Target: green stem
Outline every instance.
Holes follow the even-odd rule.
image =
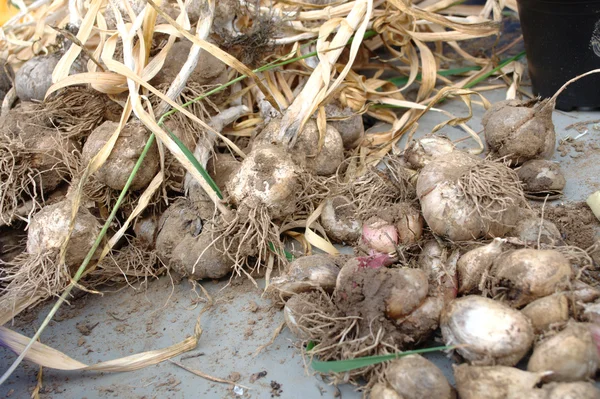
[[[467,66],[469,67],[458,68],[445,70],[441,70],[437,71],[437,75],[446,77],[451,76],[460,75],[467,72],[479,70],[482,68],[478,66]],[[400,86],[408,83],[409,78],[405,76],[401,76],[388,79],[389,82],[397,86]],[[418,73],[415,80],[420,81],[422,78],[421,73]]]
[[[493,74],[512,62],[518,60],[526,55],[525,50],[516,55],[505,60],[500,63],[499,65],[477,79],[465,85],[463,88],[467,89],[472,87],[491,76]]]
[[[312,360],[311,364],[314,370],[321,373],[341,373],[377,364],[387,361],[414,354],[430,353],[455,349],[455,346],[444,346],[440,347],[436,347],[412,350],[398,353],[385,355],[369,356],[353,359],[333,361],[324,361]]]
[[[118,210],[142,163],[154,141],[155,137],[153,133],[149,138],[135,166],[119,196],[113,209],[89,252],[78,269],[72,280],[53,307],[25,348],[7,371],[0,377],[0,385],[2,385],[14,371],[22,361],[29,350],[32,346],[39,338],[62,304],[66,300],[77,281],[78,281],[96,252],[108,230],[112,221],[115,217]]]
[[[258,73],[272,70],[279,67],[283,66],[305,59],[316,56],[318,52],[314,51],[303,55],[279,62],[277,60],[253,70],[254,73]],[[248,76],[244,74],[239,76],[238,77],[207,92],[183,104],[182,107],[187,107],[211,95],[219,92],[230,86],[247,78]],[[159,120],[159,124],[163,123],[164,119],[179,111],[176,109],[171,109],[171,110],[162,115]],[[365,33],[364,39],[367,39],[377,35],[377,32],[370,30]],[[352,41],[353,37],[348,42],[349,45]]]
[[[223,199],[222,193],[216,183],[208,173],[206,170],[199,162],[193,154],[177,136],[172,133],[170,129],[161,123],[158,124],[167,131],[170,137],[178,146],[182,151],[188,160],[189,160],[202,176],[205,180],[215,192],[219,199]]]
[[[117,212],[142,163],[155,139],[155,134],[152,133],[149,138],[124,187],[121,192],[115,205],[93,245],[83,262],[78,269],[72,280],[51,310],[27,345],[8,370],[0,378],[0,386],[4,383],[14,371],[22,361],[34,343],[38,340],[42,333],[81,277],[107,232],[109,227]],[[195,158],[189,149],[169,131],[171,137],[181,149],[187,149],[186,156],[194,165],[215,191],[220,198],[222,198],[222,194],[212,179]],[[189,101],[182,105],[184,108],[247,78],[247,75],[241,75],[231,81],[221,85],[196,98]],[[270,70],[307,58],[318,55],[316,51],[302,56],[280,62],[274,61],[254,70],[255,73]],[[164,127],[164,119],[177,112],[177,109],[172,109],[161,116],[158,122],[159,126]],[[377,34],[373,31],[368,31],[365,36],[371,37]]]
[[[499,65],[475,80],[465,85],[463,88],[467,89],[475,86],[512,62],[518,60],[526,55],[524,50],[516,55],[502,61]],[[437,75],[446,76],[450,76],[454,74],[460,74],[471,70],[481,70],[481,67],[477,66],[467,67],[463,68],[439,71]],[[370,107],[374,109],[401,108],[406,108],[400,106],[389,104],[372,104]],[[409,78],[403,77],[399,77],[388,80],[396,85],[405,84]],[[441,103],[446,99],[442,99],[437,103]],[[419,79],[420,74],[418,76]]]

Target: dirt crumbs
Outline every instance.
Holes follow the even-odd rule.
[[[254,383],[257,380],[266,376],[267,375],[267,371],[261,371],[251,375],[249,379],[250,383]]]
[[[560,155],[562,157],[570,156],[572,158],[578,158],[584,156],[588,156],[600,149],[600,145],[598,143],[586,141],[577,141],[571,137],[565,138],[567,139],[560,140],[559,144],[556,149],[556,150]]]
[[[240,373],[236,372],[231,372],[228,377],[230,381],[236,382],[240,380],[241,378],[241,377]]]
[[[280,396],[283,391],[281,388],[282,386],[283,385],[275,381],[271,381],[270,385],[271,389],[271,397],[280,397]]]
[[[77,322],[76,327],[81,334],[85,336],[89,336],[94,328],[100,323],[98,322],[94,324],[82,323],[78,323]]]
[[[587,249],[600,239],[600,223],[586,203],[582,202],[577,202],[573,203],[566,203],[555,206],[547,206],[544,210],[544,219],[548,220],[554,223],[562,234],[562,237],[568,245],[576,246],[583,249]],[[541,206],[539,206],[537,211],[541,212]]]

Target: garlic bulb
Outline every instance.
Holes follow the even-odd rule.
[[[446,378],[440,369],[430,361],[419,355],[409,355],[390,362],[385,372],[385,378],[388,384],[401,398],[408,399],[430,398],[443,399],[449,399],[453,398],[453,394],[452,389]]]
[[[552,375],[547,376],[547,380],[567,382],[585,380],[595,375],[600,363],[600,358],[597,345],[592,332],[593,325],[586,323],[570,323],[564,330],[536,345],[527,366],[527,371],[540,372],[552,371]]]
[[[447,345],[464,345],[455,350],[468,361],[483,365],[489,365],[493,364],[513,366],[528,352],[532,344],[534,336],[530,321],[521,313],[500,302],[478,296],[467,296],[453,300],[442,312],[440,324],[444,340]]]
[[[482,247],[476,248],[466,253],[459,259],[457,264],[458,282],[459,288],[458,293],[461,294],[480,292],[483,285],[483,279],[491,267],[495,258],[502,253],[502,246],[505,240],[496,237],[492,242]]]
[[[528,390],[524,390],[520,392],[509,395],[506,399],[520,399],[524,398],[533,399],[596,399],[600,397],[600,390],[593,384],[589,382],[573,382],[569,383],[553,383],[545,384],[540,388],[535,388]]]
[[[369,399],[404,399],[402,396],[398,395],[394,389],[389,387],[383,383],[376,383],[371,390],[369,395]]]
[[[337,277],[339,272],[339,268],[335,262],[335,259],[331,256],[323,254],[318,254],[309,256],[299,257],[290,263],[288,271],[284,274],[271,280],[270,287],[279,291],[285,295],[290,295],[311,290],[322,289],[328,292],[332,292],[335,287]]]
[[[389,254],[395,253],[398,242],[398,233],[395,226],[380,218],[375,216],[370,218],[363,224],[362,233],[362,243],[366,244],[367,246],[377,252]]]
[[[68,235],[72,212],[72,201],[64,200],[55,204],[46,206],[33,216],[28,229],[26,249],[28,254],[40,256],[59,252]],[[76,268],[80,265],[93,245],[100,231],[101,226],[97,219],[83,205],[78,211],[74,220],[65,255],[65,262],[67,266]]]
[[[389,281],[392,287],[389,294],[385,302],[386,307],[385,312],[386,316],[392,319],[398,319],[409,314],[418,307],[427,296],[429,286],[426,275],[421,270],[415,269],[403,268],[401,269],[389,269],[390,272]]]
[[[486,112],[482,119],[486,141],[490,149],[495,152],[501,157],[506,157],[514,166],[531,159],[550,158],[554,152],[556,143],[556,135],[552,119],[553,106],[547,106],[548,100],[523,102],[516,100],[509,100],[496,103]]]
[[[534,373],[520,370],[514,367],[498,366],[472,366],[465,364],[454,365],[454,375],[456,383],[456,388],[461,399],[505,399],[512,394],[520,395],[525,390],[532,389],[539,383],[544,373]]]
[[[483,237],[500,237],[506,234],[516,222],[518,209],[524,199],[517,175],[506,166],[490,161],[480,159],[460,151],[455,151],[435,159],[422,169],[419,175],[416,187],[424,218],[433,233],[455,241],[471,240]],[[488,203],[481,206],[483,192]],[[499,188],[495,181],[503,181],[503,187]]]
[[[491,273],[493,277],[493,286],[492,291],[493,295],[503,294],[512,307],[521,307],[535,300],[552,294],[567,287],[573,273],[569,262],[560,252],[553,250],[521,249],[507,252],[496,258]]]
[[[326,200],[320,217],[321,223],[327,235],[332,241],[340,243],[355,243],[361,237],[362,229],[362,225],[360,221],[356,219],[356,208],[349,199],[343,196],[336,196]]]
[[[255,149],[245,158],[240,167],[239,173],[235,175],[227,182],[226,186],[233,203],[239,207],[245,206],[251,209],[261,206],[267,208],[272,218],[279,218],[290,214],[296,210],[296,195],[299,184],[298,176],[299,170],[289,154],[279,147],[266,145]]]
[[[442,155],[447,154],[455,150],[455,147],[451,140],[446,137],[431,134],[420,139],[411,141],[404,153],[404,158],[411,167],[413,169],[417,170],[422,168],[434,159]]]
[[[519,219],[507,235],[508,236],[515,237],[528,244],[533,245],[537,245],[537,243],[544,244],[560,246],[564,244],[561,234],[555,224],[548,220],[544,219],[543,220],[534,212],[525,208],[519,209]]]
[[[569,307],[568,298],[565,293],[559,293],[538,299],[530,303],[520,311],[529,318],[536,334],[540,334],[548,330],[553,326],[559,326],[566,323],[569,319]]]

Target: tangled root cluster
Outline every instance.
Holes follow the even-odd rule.
[[[123,249],[119,250],[113,251],[98,264],[95,270],[91,271],[85,278],[86,283],[92,286],[97,286],[107,284],[119,284],[125,282],[130,285],[132,281],[146,281],[152,278],[157,278],[164,271],[164,267],[158,266],[160,262],[155,250],[148,249],[134,237]]]
[[[0,263],[4,272],[0,276],[0,284],[2,288],[0,292],[0,306],[4,309],[14,309],[22,303],[32,300],[31,308],[43,300],[50,297],[60,295],[70,282],[70,275],[68,265],[59,262],[59,251],[55,250],[48,253],[36,254],[23,253],[18,255],[9,263]]]
[[[292,318],[298,330],[293,333],[304,338],[304,345],[310,342],[317,343],[309,352],[308,356],[324,361],[356,358],[396,353],[400,350],[387,335],[383,326],[373,329],[374,324],[369,324],[368,331],[361,331],[361,318],[356,316],[347,316],[335,305],[334,300],[324,292],[308,292],[293,296],[288,302],[284,311],[286,319]],[[347,372],[329,374],[332,384],[349,383],[357,384],[360,379],[363,378],[370,383],[360,388],[367,390],[381,378],[385,369],[385,364],[376,364]]]
[[[458,185],[464,194],[465,198],[472,203],[473,203],[478,214],[482,218],[494,222],[503,223],[503,214],[509,209],[514,207],[525,206],[527,203],[523,193],[522,185],[516,172],[500,162],[488,160],[484,160],[466,170],[460,177],[458,181]]]
[[[279,225],[272,219],[266,206],[260,205],[254,208],[242,206],[238,209],[233,218],[228,220],[224,217],[219,216],[219,222],[205,227],[211,229],[214,245],[234,263],[234,274],[241,275],[260,271],[260,267],[265,264],[270,255],[274,255],[279,262],[286,262],[284,246],[280,236]]]
[[[95,91],[91,89],[76,87],[69,87],[60,92],[60,96],[54,96],[50,98],[43,104],[36,105],[44,117],[52,121],[52,124],[64,132],[67,137],[75,139],[80,139],[86,136],[97,127],[105,120],[118,121],[122,112],[121,106]]]
[[[372,213],[374,209],[382,209],[389,205],[416,199],[416,192],[414,187],[410,182],[410,176],[407,171],[403,168],[399,161],[391,157],[385,157],[382,161],[383,169],[370,168],[365,173],[346,182],[341,182],[338,173],[338,183],[340,187],[340,194],[345,195],[353,201],[357,208],[357,213],[356,218],[365,220]]]
[[[299,180],[301,188],[297,195],[298,198],[296,210],[293,214],[295,219],[300,219],[309,217],[314,212],[316,208],[321,203],[335,191],[335,177],[330,177],[314,175],[309,173],[301,173],[299,176]]]
[[[69,143],[62,139],[59,132],[54,135],[41,138],[34,135],[19,135],[11,137],[7,134],[0,134],[0,219],[3,223],[10,224],[17,215],[17,210],[22,203],[32,200],[31,214],[40,209],[45,200],[44,194],[54,189],[64,180],[75,174],[80,167],[78,155],[72,149]],[[36,146],[34,142],[45,144]],[[45,146],[54,149],[49,151]]]
[[[234,34],[226,29],[218,29],[217,33],[220,37],[220,45],[246,65],[253,66],[257,66],[263,59],[265,55],[272,52],[274,47],[273,39],[277,26],[277,20],[270,15],[262,15],[260,11],[254,12],[250,11],[247,7],[241,7],[235,2],[229,11],[243,16],[249,19],[249,26],[245,27],[241,32]]]

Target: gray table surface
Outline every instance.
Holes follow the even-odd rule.
[[[230,378],[239,375],[240,395],[236,394],[231,386],[208,381],[167,362],[130,373],[108,374],[44,370],[44,398],[222,398],[227,397],[272,398],[271,381],[281,384],[281,398],[306,398],[333,397],[336,389],[306,371],[300,352],[286,328],[270,347],[253,358],[254,351],[269,340],[277,327],[283,320],[282,313],[270,307],[269,301],[261,299],[261,291],[245,279],[225,288],[226,282],[203,282],[206,288],[217,301],[217,307],[202,317],[203,334],[196,350],[190,353],[202,355],[180,361],[189,367],[220,378]],[[90,364],[171,345],[190,335],[203,303],[187,281],[173,284],[167,276],[149,282],[147,289],[126,287],[116,292],[107,292],[104,296],[88,295],[65,306],[42,336],[42,341],[80,361]],[[572,145],[567,156],[555,155],[555,160],[560,161],[567,179],[566,200],[581,201],[600,188],[600,151],[576,152]],[[4,386],[0,387],[0,397],[26,398],[36,382],[38,367],[25,362]],[[579,136],[579,132],[565,128],[576,122],[600,119],[600,112],[555,112],[553,118],[559,140]],[[14,327],[18,331],[31,336],[49,310],[48,304]],[[446,117],[430,111],[420,122],[417,135],[425,134]],[[592,142],[600,144],[600,132],[590,124],[587,134],[577,139],[587,149]],[[457,115],[465,115],[467,111],[460,99],[444,102],[443,108]],[[450,360],[443,354],[429,355],[440,366],[453,382]],[[5,370],[16,356],[0,347],[0,370]],[[483,108],[475,104],[473,119],[467,124],[479,132]],[[460,128],[446,127],[441,132],[455,139],[466,136]],[[492,102],[502,100],[506,92],[500,90],[483,93]],[[344,398],[357,398],[362,396],[347,385],[340,389]],[[263,371],[268,373],[262,378],[250,383],[251,375]],[[88,335],[82,334],[83,326],[95,326]],[[473,146],[473,141],[465,141],[462,145]]]

